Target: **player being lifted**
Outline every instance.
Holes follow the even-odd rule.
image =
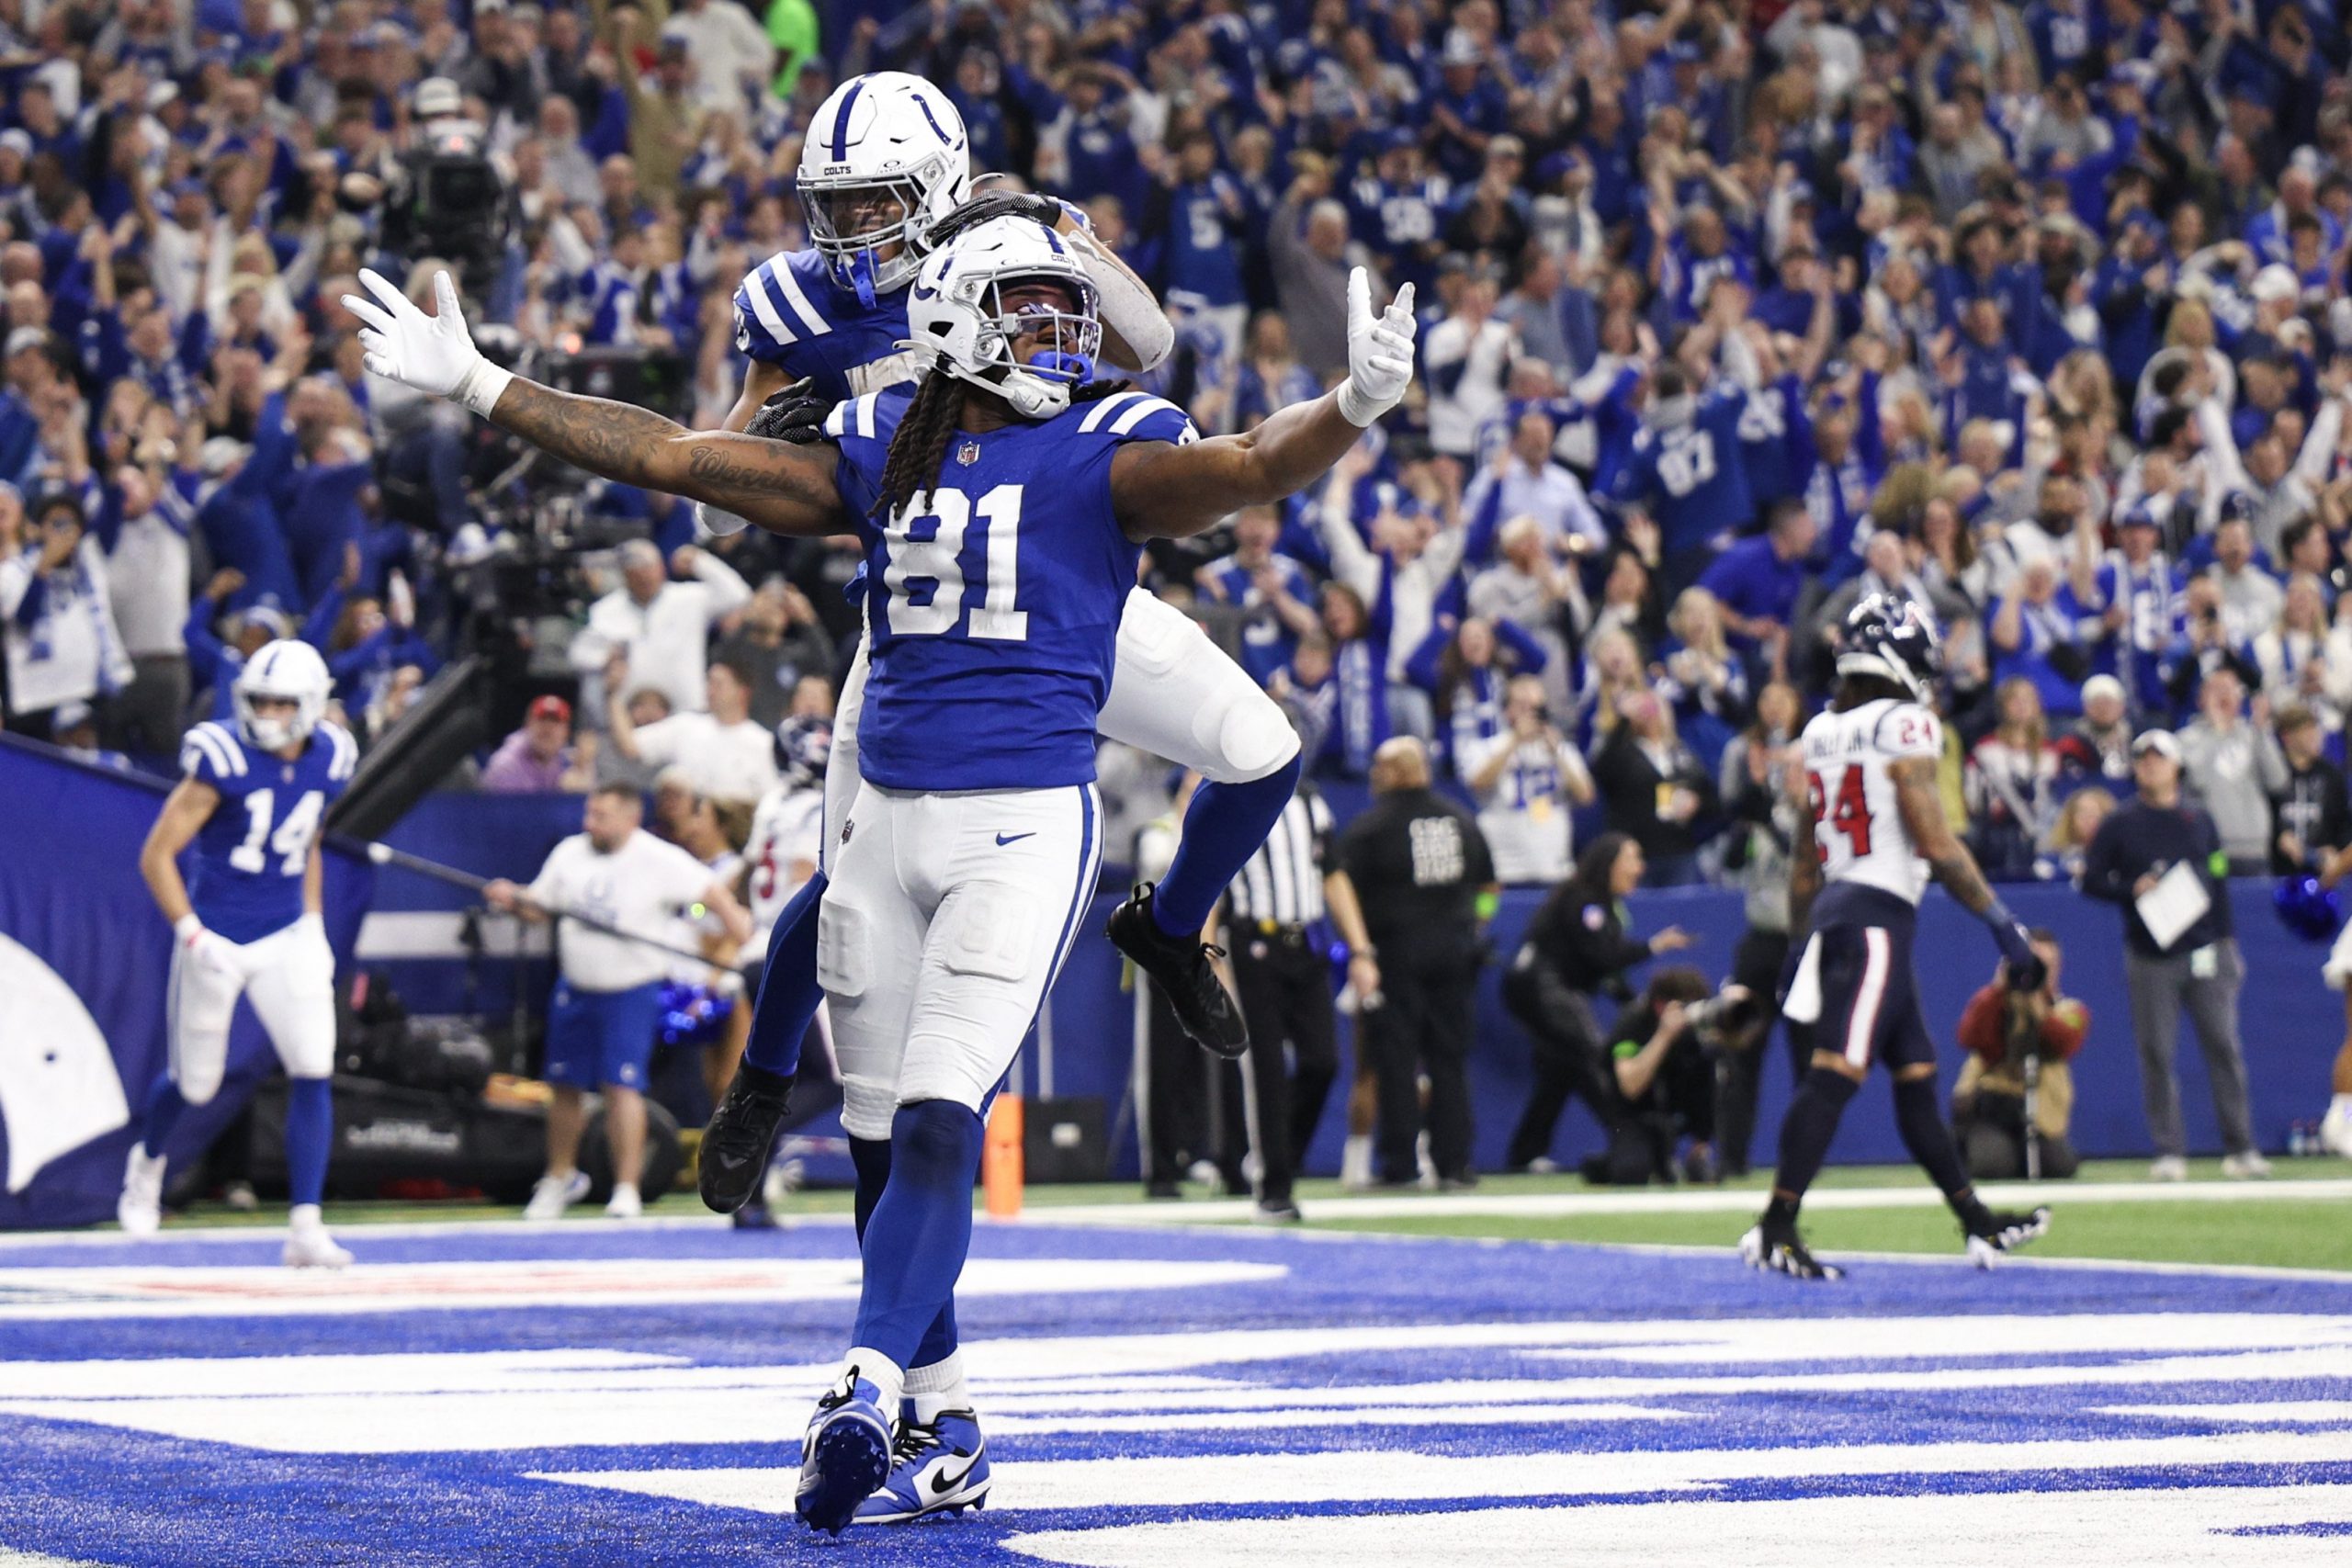
[[[1921,1013],[1911,958],[1917,905],[1931,876],[1987,924],[2002,954],[2010,986],[2029,992],[2041,985],[2042,967],[2023,928],[1992,892],[1971,853],[1949,826],[1937,782],[1942,732],[1928,705],[1942,663],[1937,633],[1915,605],[1873,594],[1848,615],[1836,667],[1839,678],[1829,709],[1808,723],[1802,737],[1809,809],[1801,809],[1791,869],[1792,931],[1807,934],[1783,1010],[1791,1020],[1814,1026],[1817,1049],[1781,1127],[1775,1185],[1763,1217],[1739,1243],[1746,1262],[1806,1279],[1838,1279],[1840,1271],[1812,1258],[1797,1233],[1798,1209],[1824,1158],[1843,1111],[1874,1060],[1891,1068],[1898,1128],[1907,1150],[1940,1188],[1965,1232],[1968,1255],[1982,1268],[2047,1230],[2048,1210],[2021,1214],[1991,1213],[1973,1191],[1939,1108],[1933,1045]]]
[[[321,915],[322,865],[316,840],[324,811],[345,789],[356,766],[357,745],[341,728],[323,718],[332,682],[320,654],[304,641],[280,638],[261,648],[236,676],[234,727],[208,721],[189,730],[180,753],[183,773],[141,849],[140,868],[175,937],[169,995],[168,1066],[146,1097],[141,1141],[130,1154],[117,1215],[125,1232],[148,1235],[159,1227],[168,1141],[183,1112],[211,1100],[224,1079],[231,1020],[241,994],[249,997],[290,1078],[285,1134],[292,1208],[283,1258],[288,1266],[341,1268],[352,1260],[322,1224],[321,1204],[333,1131],[330,1087],[335,1040],[333,958]],[[191,874],[183,880],[177,858],[192,847]]]
[[[1282,411],[1248,434],[1203,441],[1174,406],[1087,386],[1102,338],[1093,282],[1059,235],[1033,220],[988,221],[925,260],[910,296],[910,338],[930,359],[913,390],[869,394],[836,407],[825,424],[838,452],[723,433],[690,433],[648,410],[555,392],[487,364],[471,344],[447,275],[435,278],[438,315],[428,318],[381,276],[362,275],[373,299],[353,299],[370,371],[462,403],[555,456],[620,482],[695,497],[786,536],[858,531],[866,544],[873,660],[858,761],[864,782],[841,828],[817,943],[844,1089],[843,1124],[857,1143],[863,1283],[851,1350],[807,1429],[797,1509],[814,1528],[837,1532],[880,1490],[871,1518],[970,1506],[985,1493],[988,1471],[957,1350],[952,1292],[968,1247],[984,1108],[1013,1057],[1074,938],[1102,857],[1093,742],[1144,539],[1196,536],[1240,508],[1282,500],[1313,482],[1405,393],[1415,331],[1409,287],[1377,318],[1361,268],[1350,281],[1349,376],[1330,394]],[[910,1395],[917,1419],[895,1420]]]
[[[1106,357],[1125,368],[1151,369],[1167,355],[1174,335],[1148,288],[1091,236],[1081,216],[1050,197],[990,193],[973,200],[966,127],[946,95],[920,76],[884,71],[842,83],[810,118],[797,177],[813,248],[773,256],[745,277],[734,299],[737,344],[753,361],[726,427],[797,441],[814,438],[813,413],[851,397],[911,383],[925,356],[909,350],[909,289],[924,257],[976,225],[1007,214],[1042,221],[1093,286]],[[1182,613],[1137,589],[1121,615],[1115,671],[1100,732],[1199,773],[1207,782],[1193,797],[1177,858],[1156,887],[1142,887],[1111,919],[1111,939],[1160,986],[1187,1032],[1220,1055],[1239,1055],[1247,1042],[1240,1015],[1207,959],[1199,934],[1220,893],[1263,840],[1291,796],[1300,765],[1298,742],[1277,705]],[[742,1065],[701,1144],[697,1169],[705,1202],[722,1213],[740,1209],[758,1184],[780,1124],[802,1041],[820,998],[817,976],[818,911],[830,868],[823,864],[775,922]],[[862,644],[839,697],[822,840],[831,854],[857,785],[860,723],[870,659]],[[1103,415],[1123,436],[1168,415],[1169,404],[1132,392]],[[728,520],[704,507],[705,526],[725,528]]]

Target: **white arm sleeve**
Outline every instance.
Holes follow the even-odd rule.
[[[1154,295],[1087,230],[1066,235],[1097,288],[1101,321],[1135,352],[1140,371],[1156,369],[1172,351],[1174,332]]]

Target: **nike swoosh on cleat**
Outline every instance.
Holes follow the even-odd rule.
[[[964,1482],[979,1461],[980,1455],[975,1452],[968,1460],[963,1470],[951,1476],[944,1470],[934,1474],[930,1483],[933,1495],[944,1495]]]
[[[1034,831],[1007,835],[1001,832],[996,836],[996,845],[1002,847],[1036,835]]]

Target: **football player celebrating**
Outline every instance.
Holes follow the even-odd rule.
[[[775,256],[746,276],[735,298],[737,344],[753,361],[726,428],[796,440],[813,439],[816,412],[851,397],[911,383],[927,355],[909,347],[909,292],[924,258],[970,228],[1007,214],[1036,219],[1091,284],[1104,357],[1126,368],[1151,369],[1168,355],[1174,334],[1147,287],[1091,235],[1081,216],[1051,197],[1001,193],[973,198],[966,129],[947,96],[920,76],[886,71],[845,81],[816,110],[805,138],[797,178],[813,248]],[[1241,1016],[1211,964],[1199,935],[1221,892],[1265,837],[1291,796],[1301,763],[1297,741],[1277,705],[1182,612],[1135,588],[1121,617],[1115,670],[1100,731],[1202,774],[1177,858],[1156,887],[1144,886],[1112,918],[1111,939],[1160,986],[1186,1031],[1213,1050],[1237,1057],[1247,1044]],[[821,996],[817,978],[818,914],[830,869],[824,863],[775,921],[742,1066],[704,1138],[697,1166],[705,1201],[720,1213],[738,1210],[757,1185],[782,1120],[801,1043]],[[821,843],[836,847],[857,782],[860,723],[870,660],[862,644],[840,694]],[[1127,436],[1167,406],[1135,393],[1105,415]],[[725,528],[727,518],[705,506],[705,527]]]
[[[1782,1124],[1774,1187],[1764,1216],[1739,1244],[1748,1264],[1807,1279],[1836,1279],[1841,1271],[1813,1258],[1797,1234],[1798,1205],[1823,1162],[1840,1116],[1875,1059],[1892,1070],[1898,1127],[1906,1148],[1942,1190],[1965,1232],[1967,1254],[1982,1267],[2047,1230],[2049,1213],[1994,1213],[1976,1196],[1938,1105],[1934,1047],[1920,1011],[1911,958],[1917,905],[1931,876],[1989,927],[2015,989],[2038,990],[2044,971],[2024,928],[1992,892],[1969,850],[1950,827],[1936,778],[1943,744],[1939,721],[1927,706],[1942,667],[1938,635],[1916,605],[1873,594],[1849,614],[1836,666],[1839,679],[1830,706],[1804,730],[1805,809],[1801,809],[1791,864],[1792,932],[1807,934],[1783,1008],[1791,1021],[1813,1026],[1817,1049]]]
[[[353,738],[323,716],[332,678],[318,652],[305,642],[279,638],[261,648],[239,672],[233,686],[234,726],[207,721],[187,732],[181,754],[183,773],[141,850],[140,869],[175,940],[170,977],[168,1067],[146,1099],[141,1140],[130,1154],[117,1215],[126,1233],[152,1235],[160,1224],[168,1139],[185,1110],[211,1100],[225,1076],[231,1020],[239,998],[248,996],[290,1079],[285,1135],[292,1208],[282,1260],[290,1267],[344,1268],[352,1259],[323,1227],[321,1205],[333,1129],[330,1085],[335,1039],[333,961],[321,914],[322,864],[317,838],[323,813],[349,784],[358,756]],[[183,879],[177,858],[192,848],[191,874]]]
[[[1038,1010],[1092,892],[1102,852],[1093,740],[1144,540],[1196,536],[1242,507],[1282,500],[1316,480],[1406,393],[1415,331],[1409,287],[1377,318],[1361,269],[1350,286],[1350,376],[1329,394],[1280,412],[1249,434],[1201,441],[1182,411],[1158,400],[1087,385],[1102,342],[1094,284],[1059,234],[1029,218],[982,223],[924,262],[910,297],[910,336],[931,358],[914,389],[869,394],[836,407],[825,424],[837,451],[680,427],[646,409],[555,392],[491,365],[472,347],[447,275],[435,278],[438,315],[429,318],[380,276],[363,275],[373,299],[351,298],[371,371],[462,403],[557,457],[616,480],[698,498],[787,536],[857,531],[866,543],[873,660],[859,757],[862,784],[842,827],[817,941],[856,1160],[864,1283],[850,1351],[807,1430],[797,1509],[813,1528],[838,1533],[880,1488],[885,1517],[977,1503],[989,1480],[957,1350],[952,1294],[968,1243],[984,1110]],[[933,1430],[894,1455],[894,1417],[910,1393]],[[963,1412],[951,1440],[942,1416]]]

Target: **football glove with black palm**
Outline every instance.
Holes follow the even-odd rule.
[[[813,391],[813,379],[804,377],[768,397],[745,425],[747,434],[798,445],[820,444],[825,440],[823,425],[834,403]]]
[[[1064,210],[1061,203],[1050,196],[1006,191],[991,191],[977,196],[954,209],[924,235],[924,242],[933,251],[944,247],[958,235],[989,221],[1006,217],[1025,217],[1050,227],[1057,225]]]

